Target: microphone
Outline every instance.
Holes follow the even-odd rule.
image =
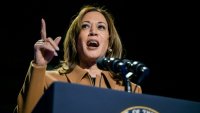
[[[119,73],[120,71],[119,66],[122,65],[123,65],[123,63],[119,58],[115,58],[111,57],[111,58],[106,57],[102,57],[98,59],[97,59],[96,63],[98,68],[102,70],[109,71],[113,71],[115,73]]]
[[[129,72],[133,72],[133,74],[138,75],[144,74],[144,72],[146,76],[149,72],[148,66],[147,68],[143,63],[142,63],[138,61],[129,60],[127,59],[123,59],[122,61],[126,66],[126,67]]]
[[[139,76],[139,75],[143,74],[147,75],[149,72],[148,66],[147,68],[143,63],[142,63],[138,61],[134,61],[126,59],[112,58],[114,57],[109,58],[107,57],[104,57],[97,59],[96,64],[97,62],[97,67],[100,69],[108,71],[113,71],[114,73],[118,73],[122,71],[121,67],[124,66],[125,66],[125,70],[128,72],[132,72],[135,76]]]
[[[149,73],[149,69],[142,63],[138,61],[134,61],[126,59],[113,58],[113,57],[110,58],[106,57],[102,57],[98,59],[97,58],[96,63],[98,68],[102,70],[111,71],[115,73],[120,73],[122,75],[123,79],[123,83],[127,92],[131,92],[132,89],[131,84],[129,78],[133,75],[135,75],[136,78],[138,78],[136,82],[136,86],[133,91],[134,92],[135,92],[137,88],[137,84],[139,84]]]
[[[133,73],[137,79],[136,84],[138,84],[147,76],[148,76],[150,71],[148,67],[147,67],[142,63],[138,61],[134,61],[126,59],[123,59],[123,61],[125,64],[128,71]]]

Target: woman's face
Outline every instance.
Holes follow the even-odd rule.
[[[81,22],[81,28],[80,33],[78,39],[77,48],[80,60],[81,61],[85,62],[92,61],[96,61],[96,59],[105,55],[107,51],[109,43],[109,37],[108,24],[105,18],[101,13],[94,11],[93,12],[89,12],[86,14],[84,16]]]

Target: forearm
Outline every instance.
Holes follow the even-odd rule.
[[[46,66],[38,66],[35,64],[31,62],[30,66],[27,73],[23,86],[19,94],[18,99],[18,112],[21,113],[30,113],[33,109],[42,95],[43,95],[45,88],[45,74]]]

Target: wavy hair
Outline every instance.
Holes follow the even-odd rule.
[[[64,38],[63,49],[64,53],[62,65],[62,71],[59,72],[66,73],[74,69],[75,65],[77,65],[79,62],[77,51],[77,39],[79,35],[81,28],[81,21],[85,14],[86,14],[89,12],[96,11],[102,14],[105,18],[108,24],[109,38],[109,49],[112,49],[112,51],[107,50],[105,57],[109,57],[120,58],[122,57],[122,53],[123,49],[122,48],[122,44],[118,33],[115,27],[114,23],[114,19],[112,15],[103,7],[97,7],[89,5],[82,7],[80,11],[71,22],[71,23],[68,30],[67,31],[65,39]]]

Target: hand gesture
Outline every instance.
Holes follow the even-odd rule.
[[[34,60],[37,65],[46,65],[51,61],[54,56],[58,56],[57,51],[59,51],[59,49],[58,45],[61,39],[61,37],[54,38],[56,39],[54,41],[51,37],[47,37],[46,28],[46,24],[44,20],[45,19],[41,19],[41,39],[37,41],[34,45]]]

